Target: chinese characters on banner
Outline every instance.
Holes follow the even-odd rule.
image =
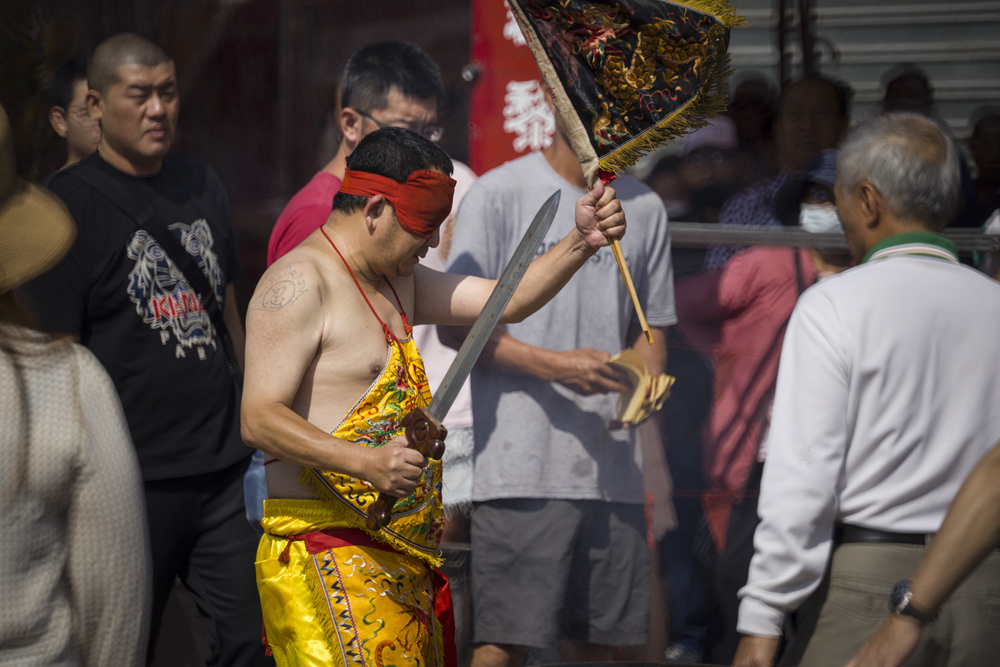
[[[469,151],[470,166],[478,175],[519,156],[548,146],[555,129],[554,114],[546,104],[538,69],[509,8],[505,0],[472,0],[472,60],[481,70],[472,94]]]

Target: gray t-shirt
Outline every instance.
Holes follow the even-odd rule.
[[[472,376],[475,453],[473,499],[477,501],[515,497],[585,499],[635,503],[645,502],[640,451],[635,431],[608,431],[608,424],[615,416],[617,393],[584,397],[554,383],[492,370],[477,364]],[[573,228],[576,199],[585,193],[558,175],[539,152],[508,163],[486,174],[471,187],[458,210],[448,271],[497,279],[540,206],[555,190],[562,190],[560,207],[539,252],[549,250]],[[637,318],[610,247],[599,250],[550,303],[522,322],[505,326],[514,338],[535,346],[562,351],[589,347],[614,354],[633,343],[627,339],[628,327]],[[630,225],[621,244],[650,326],[666,326],[676,323],[667,215],[659,197],[643,184],[627,176],[613,181]]]

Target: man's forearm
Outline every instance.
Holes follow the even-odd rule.
[[[634,340],[632,347],[645,363],[650,374],[655,376],[665,372],[668,353],[666,341],[666,329],[662,327],[650,327],[653,340],[653,344],[648,343],[645,335],[637,325],[630,328],[630,336]]]
[[[505,310],[499,317],[500,322],[520,322],[546,304],[598,250],[608,245],[610,239],[622,239],[626,229],[625,215],[613,189],[598,182],[592,191],[577,199],[574,211],[574,225],[562,240],[528,265]],[[458,325],[471,324],[482,310],[497,283],[496,279],[444,274],[418,266],[414,271],[415,300],[418,305],[414,313],[414,322],[423,324]],[[482,268],[472,263],[463,270],[464,263],[460,261],[448,268],[459,274],[465,272],[477,273]]]
[[[548,381],[554,380],[557,375],[554,362],[555,352],[519,341],[502,328],[496,328],[490,335],[477,362],[481,365],[508,373],[532,377]],[[438,327],[439,337],[447,346],[458,349],[470,331],[469,327]]]
[[[555,351],[528,344],[515,338],[502,329],[496,329],[491,335],[481,356],[480,362],[491,368],[509,373],[531,377],[547,381],[553,381],[557,375],[555,368]]]
[[[966,480],[952,503],[941,527],[911,578],[912,604],[924,612],[935,613],[960,584],[1000,542],[1000,461],[999,442],[976,467]],[[921,625],[913,619],[899,614],[890,614],[849,663],[847,667],[898,667],[915,649],[921,636]]]
[[[516,322],[536,311],[556,294],[580,267],[602,247],[608,245],[610,239],[620,238],[624,235],[626,226],[625,217],[613,188],[606,187],[599,180],[591,191],[585,194],[575,203],[574,214],[575,226],[557,245],[531,263],[520,286],[514,295],[501,321]]]
[[[364,479],[364,458],[366,448],[330,435],[303,419],[286,406],[275,406],[269,409],[248,407],[245,400],[242,412],[242,437],[246,444],[261,450],[270,456],[301,466],[344,473]]]
[[[627,387],[619,371],[606,364],[611,355],[606,351],[587,348],[562,351],[539,347],[518,340],[502,329],[495,329],[491,335],[477,363],[507,373],[529,377],[548,382],[555,382],[576,393],[583,395],[627,391]],[[443,332],[442,339],[449,345],[457,348],[465,334],[459,327],[443,327],[438,329]]]
[[[774,663],[780,643],[780,638],[748,635],[741,638],[732,665],[734,667],[771,667]]]
[[[983,459],[965,481],[952,504],[940,529],[911,578],[914,606],[927,611],[936,611],[967,575],[971,573],[986,556],[1000,544],[1000,442]]]

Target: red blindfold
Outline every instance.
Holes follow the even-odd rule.
[[[391,204],[402,227],[410,233],[426,238],[430,237],[450,213],[456,181],[444,174],[427,169],[418,170],[410,174],[404,182],[398,182],[393,179],[368,172],[354,171],[348,168],[339,191],[345,194],[368,197],[382,195]]]

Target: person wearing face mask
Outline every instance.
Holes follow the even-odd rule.
[[[834,233],[840,231],[840,222],[835,207],[827,203],[808,203],[804,201],[800,207],[799,226],[810,233]],[[819,197],[828,196],[828,193],[812,188],[811,192],[818,193]]]
[[[768,429],[771,403],[785,327],[800,294],[818,280],[847,268],[850,262],[845,250],[832,252],[806,248],[756,246],[737,254],[720,270],[700,274],[678,284],[677,295],[681,334],[688,340],[697,342],[714,369],[714,399],[702,435],[704,481],[703,507],[717,552],[712,578],[718,610],[712,619],[719,623],[718,638],[706,657],[717,664],[730,662],[739,639],[735,631],[738,604],[737,593],[746,580],[753,549],[753,533],[757,523],[756,498],[764,453],[762,445]],[[832,191],[835,176],[836,150],[823,150],[804,172],[788,181],[776,197],[779,220],[814,233],[828,233],[841,231]]]
[[[778,173],[747,188],[731,198],[720,213],[719,225],[778,226],[782,225],[777,198],[778,193],[794,181],[795,175],[805,170],[821,151],[836,148],[848,127],[850,120],[850,106],[854,91],[845,82],[822,75],[810,75],[786,86],[780,96],[774,123]],[[742,246],[718,245],[708,249],[704,267],[711,270],[721,268]]]

